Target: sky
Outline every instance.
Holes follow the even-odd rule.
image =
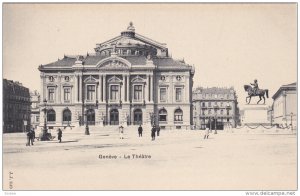
[[[3,4],[3,78],[21,82],[32,91],[40,89],[40,78],[38,65],[53,62],[67,54],[75,55],[80,54],[93,53],[96,43],[100,43],[119,35],[121,31],[126,29],[130,21],[132,21],[137,33],[166,44],[173,59],[184,59],[187,64],[195,65],[194,87],[234,87],[238,96],[238,101],[241,109],[245,103],[246,92],[244,92],[243,85],[253,83],[254,78],[258,80],[259,87],[263,89],[269,89],[269,98],[265,104],[272,104],[272,97],[281,85],[297,82],[297,3],[283,4],[278,3],[268,4],[209,4],[205,4]],[[253,98],[253,104],[259,98]]]

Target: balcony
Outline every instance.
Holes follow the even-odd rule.
[[[145,105],[145,100],[139,99],[141,100],[133,100],[130,102],[134,105]]]
[[[122,103],[122,101],[118,99],[114,100],[110,99],[108,100],[108,104],[113,105],[121,105]]]

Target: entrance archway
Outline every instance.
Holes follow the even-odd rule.
[[[95,125],[95,113],[94,109],[90,109],[88,110],[87,111],[87,121],[89,125]]]
[[[142,110],[141,109],[138,109],[134,110],[134,125],[139,125],[143,123],[142,114]]]
[[[110,125],[119,125],[119,113],[117,109],[112,109],[110,112]]]

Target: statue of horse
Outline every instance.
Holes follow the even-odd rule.
[[[253,88],[249,85],[244,85],[244,88],[247,93],[248,91],[248,95],[250,95],[246,97],[246,103],[249,104],[251,100],[251,97],[255,96],[259,96],[260,100],[256,103],[258,104],[262,99],[263,97],[264,101],[264,105],[265,103],[265,95],[266,93],[266,97],[269,98],[268,91],[268,89],[258,89],[256,93],[255,94]],[[247,99],[249,98],[249,100],[247,103]]]

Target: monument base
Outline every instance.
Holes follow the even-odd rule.
[[[244,116],[243,125],[250,125],[248,126],[255,125],[271,125],[271,124],[268,119],[268,106],[264,105],[246,105],[244,108]]]

